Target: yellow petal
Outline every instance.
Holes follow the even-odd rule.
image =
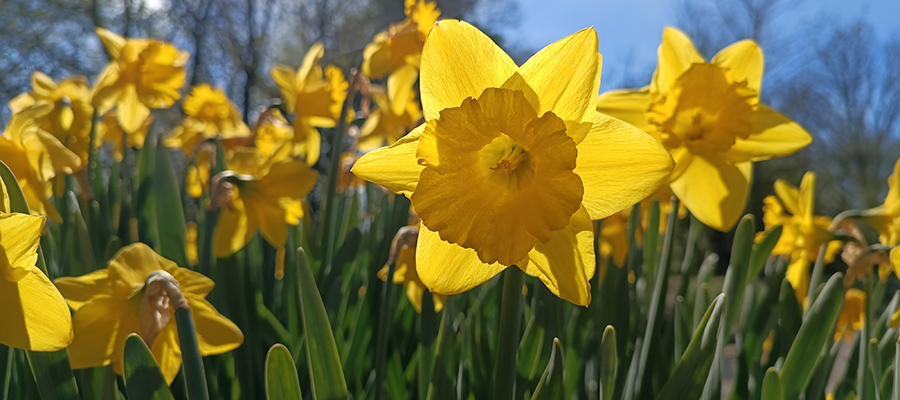
[[[40,243],[40,239],[45,223],[45,218],[39,216],[17,213],[0,213],[0,280],[15,282],[20,280],[31,274],[35,267],[38,258],[37,249]]]
[[[165,380],[170,385],[181,368],[182,360],[182,354],[179,343],[176,324],[174,321],[174,315],[171,315],[169,322],[158,335],[152,344],[150,345],[151,351],[159,366]]]
[[[426,125],[422,124],[401,139],[389,146],[380,148],[363,155],[352,167],[351,172],[359,178],[382,186],[395,193],[410,196],[418,182],[420,173],[425,168],[418,164],[417,153],[418,144],[425,130]]]
[[[435,24],[426,41],[422,51],[420,88],[425,120],[431,120],[437,118],[441,109],[459,106],[465,98],[472,97],[477,98],[486,87],[500,87],[518,68],[511,58],[486,35],[468,23],[455,20],[443,20]]]
[[[747,139],[736,138],[736,142],[728,152],[727,157],[734,162],[749,161],[759,161],[777,157],[787,156],[796,152],[811,143],[812,139],[809,133],[801,126],[785,116],[760,103],[758,110],[754,112],[751,120],[752,132]]]
[[[120,58],[121,52],[126,43],[126,39],[108,30],[99,27],[95,30],[111,59],[116,59]]]
[[[324,47],[321,42],[317,42],[308,50],[304,57],[304,59],[298,69],[296,77],[297,81],[307,84],[314,83],[312,82],[321,79],[321,72],[316,71],[318,68],[318,62],[324,55]]]
[[[665,180],[674,166],[672,158],[659,142],[640,130],[617,119],[596,112],[594,123],[589,134],[577,147],[578,155],[575,171],[581,178],[584,186],[583,204],[593,220],[601,219],[642,200],[655,191]]]
[[[226,207],[222,209],[216,229],[214,240],[214,254],[219,258],[228,256],[236,252],[242,248],[248,243],[259,228],[259,222],[254,219],[251,220],[244,208],[244,202],[237,194],[232,197],[231,207]]]
[[[597,111],[628,123],[649,134],[654,134],[656,129],[648,120],[645,113],[651,102],[652,98],[649,92],[649,86],[638,90],[614,90],[605,92],[598,97],[597,104]]]
[[[108,63],[98,76],[96,84],[92,90],[91,99],[91,104],[95,107],[97,112],[102,115],[109,111],[116,103],[120,92],[124,88],[124,84],[119,82],[120,75],[119,67],[114,63]]]
[[[441,240],[438,233],[430,231],[424,225],[420,225],[416,254],[416,265],[419,276],[423,283],[433,292],[447,295],[465,292],[483,283],[507,268],[499,263],[485,264],[480,261],[475,251]]]
[[[133,85],[129,85],[125,87],[124,91],[121,95],[121,101],[119,104],[117,112],[118,120],[121,126],[127,133],[132,134],[138,131],[144,122],[150,114],[150,109],[139,100],[137,93]]]
[[[16,282],[0,278],[0,315],[0,343],[7,346],[36,351],[56,351],[66,347],[73,341],[72,318],[66,302],[47,277],[38,268],[32,268],[32,272]]]
[[[598,52],[598,40],[596,32],[593,28],[587,28],[547,46],[530,58],[516,73],[523,78],[524,82],[514,78],[506,82],[503,86],[511,89],[522,90],[540,116],[546,112],[553,112],[566,122],[569,134],[577,143],[581,141],[589,125],[594,119],[594,111],[600,84],[601,58]],[[580,124],[585,124],[580,130],[575,127]]]
[[[891,262],[894,266],[895,272],[899,277],[900,275],[900,262],[900,247],[895,247],[892,251],[891,249],[890,256]]]
[[[39,96],[46,98],[52,96],[54,92],[58,89],[58,85],[47,75],[39,71],[35,71],[32,75],[32,80],[31,80],[33,92]]]
[[[104,268],[78,277],[64,277],[55,279],[53,282],[66,300],[73,311],[78,311],[85,303],[89,301],[95,296],[99,294],[111,294],[108,290],[108,269]]]
[[[551,240],[545,243],[538,243],[530,253],[521,267],[526,273],[537,277],[557,296],[578,305],[585,306],[591,302],[590,281],[594,274],[595,263],[593,225],[586,209],[583,207],[573,215],[569,226],[557,232]]]
[[[778,179],[773,186],[776,194],[787,211],[793,215],[798,216],[802,215],[800,203],[801,199],[800,190],[784,180]]]
[[[145,244],[138,242],[122,248],[109,263],[109,282],[113,286],[114,295],[123,296],[129,296],[135,287],[142,287],[149,276],[154,271],[163,270],[171,273],[177,270],[177,264],[161,256]]]
[[[316,182],[318,177],[318,173],[303,163],[295,161],[277,163],[272,166],[267,174],[259,181],[259,185],[265,196],[275,199],[286,197],[294,199],[299,199],[305,197],[312,189]]]
[[[277,86],[285,102],[287,110],[294,110],[296,101],[297,84],[295,80],[295,74],[294,70],[287,66],[281,65],[275,65],[271,71],[271,75]]]
[[[244,337],[239,328],[231,321],[222,315],[204,298],[190,294],[185,295],[191,309],[197,334],[200,353],[204,356],[224,353],[233,350],[242,344]]]
[[[414,93],[412,89],[415,82],[418,78],[418,70],[414,67],[409,65],[405,65],[395,71],[388,77],[387,84],[387,95],[390,100],[391,111],[396,115],[402,115],[410,100]]]
[[[116,345],[120,343],[124,350],[124,341],[128,334],[139,332],[140,328],[136,313],[128,313],[128,304],[120,299],[114,299],[106,295],[100,295],[83,305],[73,316],[74,329],[77,334],[68,349],[70,362],[73,369],[80,369],[108,365],[115,362]]]
[[[889,189],[883,204],[885,211],[889,214],[895,216],[900,216],[900,159],[898,159],[894,166],[893,173],[889,176],[888,181]]]
[[[695,156],[683,174],[671,184],[672,191],[678,197],[691,213],[708,226],[721,231],[729,231],[742,215],[747,199],[752,172],[752,167],[751,163],[730,164],[718,159],[710,159],[699,156]]]
[[[701,63],[705,62],[702,56],[698,53],[689,37],[679,30],[667,26],[664,31],[661,44],[658,49],[658,64],[651,83],[650,89],[651,93],[659,93],[667,91],[677,78],[690,68],[693,63]]]
[[[211,279],[199,273],[186,268],[178,268],[170,272],[178,282],[181,290],[185,295],[189,294],[204,297],[214,288],[215,284]]]
[[[753,89],[758,93],[760,92],[762,79],[764,68],[764,60],[763,53],[759,46],[752,40],[744,40],[734,43],[723,49],[712,58],[711,62],[720,66],[727,70],[727,74],[731,81],[738,82],[746,80],[749,88]]]
[[[800,301],[802,305],[807,297],[809,282],[809,261],[808,252],[804,251],[799,251],[792,255],[790,264],[788,266],[786,274],[786,278],[792,285],[799,301]]]

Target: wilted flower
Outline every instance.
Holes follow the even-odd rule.
[[[149,346],[167,382],[171,383],[181,366],[182,359],[173,309],[165,292],[147,282],[152,274],[163,271],[175,279],[192,312],[201,356],[219,354],[235,349],[243,342],[243,334],[232,322],[217,312],[205,298],[214,286],[214,282],[201,274],[178,266],[173,262],[160,256],[143,243],[135,243],[120,250],[106,268],[78,277],[59,278],[54,281],[74,312],[73,320],[76,337],[68,349],[71,368],[80,369],[112,364],[117,374],[123,374],[124,342],[131,333],[138,333]]]
[[[0,179],[0,244],[0,305],[0,341],[3,345],[35,351],[55,351],[65,348],[73,339],[72,320],[64,299],[50,280],[36,265],[38,258],[37,252],[46,218],[39,216],[10,212],[10,201],[5,183]]]
[[[650,86],[637,90],[611,91],[600,96],[597,110],[625,120],[657,138],[671,153],[677,164],[669,179],[671,189],[693,215],[706,225],[722,231],[731,229],[743,213],[752,175],[752,162],[791,154],[811,143],[811,137],[803,128],[786,117],[759,102],[763,70],[763,54],[757,44],[749,40],[737,42],[723,49],[708,63],[699,55],[688,37],[676,29],[666,27],[658,53],[658,64]]]
[[[88,160],[93,112],[93,108],[90,102],[90,90],[86,77],[71,77],[63,80],[57,84],[49,76],[37,71],[32,74],[32,91],[21,94],[10,101],[8,105],[14,114],[39,101],[45,101],[53,105],[53,109],[38,121],[40,128],[54,136],[68,148],[80,157],[82,165],[86,165]]]
[[[367,45],[363,52],[364,60],[361,67],[364,74],[371,78],[376,79],[392,73],[397,70],[407,67],[414,72],[419,67],[422,49],[427,35],[441,13],[435,2],[420,0],[405,0],[405,11],[406,19],[399,23],[390,25],[388,29],[377,34],[371,43]]]
[[[271,74],[286,103],[287,109],[295,114],[294,125],[294,140],[301,147],[299,154],[304,157],[308,165],[314,165],[320,156],[321,137],[316,127],[326,128],[335,127],[340,116],[342,105],[347,94],[348,84],[341,70],[331,64],[323,70],[318,64],[324,53],[324,46],[320,43],[316,43],[308,51],[301,65],[296,72],[290,67],[278,65],[272,68]]]
[[[179,126],[174,129],[172,135],[167,138],[165,142],[167,147],[180,148],[185,154],[192,155],[198,144],[203,140],[217,136],[225,139],[233,137],[249,136],[250,130],[241,118],[240,112],[221,90],[212,88],[209,84],[201,84],[192,88],[190,93],[183,102],[183,111],[186,116]]]
[[[166,108],[172,106],[181,96],[179,91],[185,82],[185,74],[184,66],[190,55],[186,52],[181,52],[171,44],[156,39],[126,39],[102,28],[97,28],[96,32],[112,60],[99,75],[98,81],[93,91],[93,104],[102,115],[116,105],[118,120],[124,130],[130,133],[137,131],[150,114],[150,108]]]
[[[29,206],[34,213],[45,215],[54,221],[61,222],[62,218],[49,199],[51,193],[50,180],[59,173],[71,174],[80,167],[80,158],[68,149],[56,138],[38,126],[38,122],[54,108],[49,102],[39,101],[12,116],[5,132],[0,137],[0,160],[7,164],[17,179]]]
[[[357,176],[408,196],[422,221],[417,246],[416,265],[420,279],[434,292],[448,295],[467,291],[513,265],[542,280],[555,295],[582,306],[590,302],[589,280],[594,274],[593,219],[602,219],[651,194],[671,171],[672,160],[659,143],[632,126],[594,111],[601,73],[596,32],[589,28],[548,46],[519,67],[485,35],[465,22],[446,20],[435,24],[423,48],[420,84],[425,123],[391,145],[365,154],[352,169]]]

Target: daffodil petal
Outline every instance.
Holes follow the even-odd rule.
[[[804,251],[800,251],[793,255],[786,271],[786,278],[791,284],[797,296],[798,300],[802,303],[807,297],[809,282],[809,265],[808,252]]]
[[[595,264],[593,224],[586,209],[583,207],[572,216],[569,226],[557,232],[551,240],[545,243],[539,242],[528,255],[523,270],[527,273],[535,275],[544,283],[553,294],[576,305],[586,306],[591,302],[590,281],[594,274]]]
[[[297,88],[296,90],[295,71],[289,67],[282,65],[275,65],[271,71],[271,75],[279,90],[285,102],[287,110],[295,110],[296,97],[295,95]]]
[[[645,113],[652,100],[648,87],[637,90],[615,90],[604,92],[598,97],[597,104],[597,111],[628,123],[649,134],[654,135],[657,130],[648,120]]]
[[[109,280],[118,295],[127,296],[136,287],[143,286],[151,273],[160,270],[174,272],[179,267],[174,262],[161,256],[145,244],[138,242],[122,248],[109,263]]]
[[[224,353],[233,350],[242,344],[244,337],[240,329],[231,321],[222,315],[204,298],[187,293],[185,296],[191,308],[197,334],[199,347],[201,355],[212,355]]]
[[[106,295],[100,295],[84,304],[72,318],[74,329],[78,334],[68,349],[70,362],[73,369],[80,369],[108,365],[112,362],[111,358],[114,354],[120,331],[127,337],[128,331],[136,333],[140,328],[136,317],[125,319],[127,314],[126,310],[127,304],[119,300]],[[124,337],[122,343],[124,349]]]
[[[77,312],[85,303],[89,301],[95,296],[102,293],[106,289],[108,278],[108,269],[104,268],[78,277],[66,277],[58,278],[53,281],[57,288],[68,303],[72,310]]]
[[[275,199],[285,197],[296,199],[302,198],[310,192],[317,181],[318,173],[303,163],[296,161],[280,162],[272,166],[267,174],[260,180],[259,185],[266,196]]]
[[[170,385],[178,373],[182,363],[182,355],[178,340],[177,327],[174,321],[174,315],[172,315],[168,324],[160,332],[150,347],[153,355],[156,360],[167,383]]]
[[[362,179],[383,186],[394,193],[403,194],[409,197],[416,187],[420,174],[424,167],[417,163],[417,150],[419,142],[425,130],[425,124],[422,124],[401,139],[389,146],[380,148],[363,155],[354,165],[351,170],[353,174]]]
[[[30,273],[15,283],[0,277],[0,308],[0,343],[7,346],[36,351],[54,351],[66,348],[73,339],[72,322],[71,315],[65,300],[46,276],[38,269],[34,268]]]
[[[776,194],[788,212],[796,216],[802,215],[800,201],[801,203],[801,196],[798,188],[781,179],[777,179],[774,185],[774,189]]]
[[[121,95],[122,98],[117,111],[118,120],[124,130],[129,133],[136,133],[150,114],[150,109],[140,101],[136,91],[133,85],[127,85]]]
[[[0,279],[13,282],[19,281],[29,275],[34,269],[38,258],[37,249],[40,243],[40,239],[44,226],[45,219],[39,216],[17,213],[0,213],[0,257]]]
[[[108,63],[98,76],[97,82],[93,89],[91,97],[91,104],[95,107],[97,112],[102,115],[109,111],[116,103],[119,94],[124,84],[119,83],[120,72],[118,66],[114,63]]]
[[[170,273],[178,281],[180,289],[183,293],[197,296],[204,297],[214,288],[215,284],[212,280],[204,275],[186,268],[178,268]]]
[[[667,178],[674,165],[672,158],[660,143],[635,127],[596,111],[594,123],[589,134],[577,147],[578,151],[575,173],[581,177],[584,188],[584,197],[582,202],[592,220],[598,220],[606,217],[644,199],[655,191]]]
[[[688,167],[680,177],[671,183],[672,191],[692,213],[702,222],[708,226],[721,231],[727,231],[731,229],[743,213],[746,204],[752,172],[752,167],[751,163],[730,164],[721,160],[695,156]]]
[[[97,27],[95,31],[110,57],[111,59],[119,59],[122,49],[126,45],[126,40],[122,37],[108,30]]]
[[[515,71],[517,67],[510,57],[487,36],[476,28],[466,22],[454,20],[443,20],[436,23],[429,34],[422,51],[420,87],[425,120],[436,119],[442,109],[460,106],[463,100],[469,97],[477,98],[486,87],[500,87]]]
[[[667,26],[664,31],[661,44],[658,49],[658,64],[652,80],[650,88],[652,93],[659,93],[667,91],[677,78],[690,68],[693,63],[701,63],[705,62],[704,58],[699,54],[688,36],[679,30]]]
[[[764,68],[764,59],[762,49],[752,40],[743,40],[734,43],[723,49],[712,58],[711,62],[726,69],[730,80],[737,82],[746,80],[749,88],[753,89],[758,93],[760,92]]]
[[[487,281],[508,267],[498,263],[488,264],[481,262],[475,250],[462,247],[442,240],[437,232],[430,231],[424,225],[420,225],[416,254],[416,261],[417,271],[421,280],[432,292],[444,294],[458,294],[469,290]]]
[[[387,78],[387,95],[390,100],[390,108],[394,115],[402,115],[414,92],[412,90],[414,84],[418,77],[418,70],[413,66],[406,64],[395,71]]]
[[[737,138],[735,143],[726,155],[732,162],[751,161],[758,161],[790,155],[805,147],[811,143],[812,139],[809,133],[801,126],[785,116],[760,103],[759,109],[754,112],[751,122],[753,133],[746,139]]]
[[[233,209],[227,207],[222,209],[216,229],[214,240],[214,252],[215,256],[220,258],[228,256],[236,252],[242,248],[248,243],[259,228],[259,222],[248,217],[243,200],[238,196],[233,196],[231,205]]]

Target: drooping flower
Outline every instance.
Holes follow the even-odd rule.
[[[185,154],[192,155],[198,144],[203,140],[217,136],[225,139],[233,137],[249,136],[250,130],[241,118],[240,112],[221,90],[212,88],[209,84],[203,84],[193,87],[183,103],[183,111],[186,116],[179,126],[174,129],[172,135],[166,139],[166,147],[181,148]]]
[[[728,46],[706,63],[685,34],[673,28],[666,28],[658,53],[659,61],[650,86],[637,90],[612,91],[602,94],[598,103],[598,110],[626,121],[654,136],[669,150],[677,164],[669,178],[671,189],[691,213],[706,225],[722,231],[730,230],[744,212],[752,176],[752,162],[791,154],[811,143],[811,137],[803,128],[788,118],[759,102],[763,71],[763,54],[757,44],[749,40],[741,41]]]
[[[15,176],[33,213],[44,215],[57,222],[61,222],[62,218],[50,200],[51,191],[50,180],[60,173],[71,174],[81,166],[80,158],[53,136],[39,127],[38,123],[53,109],[53,105],[44,101],[38,101],[12,116],[4,134],[0,136],[0,160],[7,164]]]
[[[144,284],[154,272],[165,271],[176,280],[192,312],[201,355],[221,354],[237,348],[243,341],[242,332],[229,320],[220,314],[205,298],[214,286],[214,282],[201,274],[178,266],[173,262],[162,257],[143,243],[135,243],[120,250],[106,268],[78,277],[59,278],[54,281],[74,312],[75,339],[68,349],[71,366],[75,369],[112,365],[118,374],[123,374],[124,342],[131,333],[138,333],[149,346],[167,382],[171,383],[181,366],[182,360],[174,314],[166,294]]]
[[[414,71],[419,67],[422,49],[427,35],[441,13],[435,2],[420,0],[405,0],[405,11],[406,19],[402,22],[390,25],[388,29],[377,34],[371,43],[367,45],[363,52],[364,60],[361,67],[364,74],[370,78],[377,79],[403,68],[408,67]]]
[[[90,143],[90,137],[93,114],[93,108],[90,102],[90,89],[86,78],[80,76],[63,79],[58,84],[45,74],[35,71],[32,76],[32,91],[20,94],[9,102],[9,107],[13,113],[19,112],[38,101],[45,101],[53,105],[53,109],[38,122],[40,128],[54,136],[68,148],[79,156],[83,165],[87,165]]]
[[[648,196],[666,179],[673,161],[658,142],[634,127],[595,111],[600,77],[600,61],[596,32],[588,28],[542,49],[520,68],[484,34],[465,22],[446,20],[434,25],[423,48],[420,86],[425,122],[392,145],[367,153],[354,165],[353,174],[411,198],[412,205],[422,221],[417,244],[416,265],[420,279],[434,292],[444,294],[462,293],[484,282],[513,264],[528,274],[540,278],[555,295],[581,306],[590,303],[589,280],[594,273],[593,220],[604,218]]]
[[[185,65],[189,57],[189,53],[180,51],[171,44],[156,39],[127,39],[101,28],[97,28],[96,32],[107,51],[111,60],[100,74],[93,92],[93,104],[102,115],[115,106],[119,123],[125,131],[131,133],[138,130],[150,114],[150,108],[166,108],[172,106],[181,96],[179,91],[185,83]]]
[[[850,288],[845,293],[843,307],[839,316],[836,330],[834,334],[834,342],[843,337],[846,342],[852,342],[853,338],[853,331],[861,330],[865,321],[866,292],[858,289]]]
[[[302,199],[313,189],[319,174],[301,161],[283,161],[276,155],[265,157],[253,149],[244,148],[236,150],[228,163],[229,170],[218,176],[217,193],[212,194],[213,200],[222,209],[214,237],[214,252],[217,257],[225,257],[236,252],[245,246],[257,232],[261,231],[263,238],[278,249],[276,264],[276,276],[280,277],[283,273],[283,264],[288,231],[287,224],[297,225],[303,216]]]
[[[72,320],[64,299],[50,280],[36,265],[38,258],[37,252],[45,222],[45,217],[11,212],[9,197],[5,183],[0,179],[0,253],[0,305],[0,342],[4,345],[34,351],[54,351],[66,348],[73,339]]]
[[[117,116],[118,112],[114,110],[105,114],[99,122],[97,130],[97,141],[101,143],[111,143],[113,147],[113,154],[116,161],[122,161],[127,147],[137,149],[142,148],[150,127],[154,119],[152,115],[145,118],[138,129],[129,132],[124,130]]]
[[[813,215],[814,201],[815,173],[808,172],[804,175],[799,189],[782,180],[777,180],[775,184],[776,197],[771,195],[764,198],[763,216],[766,232],[777,226],[783,226],[783,231],[772,252],[773,255],[786,255],[791,257],[786,276],[801,301],[806,300],[809,283],[809,264],[816,261],[820,246],[827,244],[824,262],[831,262],[842,245],[828,229],[832,221],[830,217]],[[765,237],[762,232],[756,235],[757,243]]]
[[[294,123],[294,141],[303,146],[299,155],[305,158],[308,165],[314,165],[320,155],[321,137],[317,129],[335,127],[340,116],[341,110],[349,85],[340,69],[332,64],[323,69],[319,66],[319,62],[324,55],[324,46],[320,43],[315,43],[307,53],[300,67],[295,72],[292,68],[282,65],[277,65],[271,69],[271,75],[278,87],[286,103],[287,109],[295,114]]]
[[[426,288],[418,276],[416,269],[416,242],[419,230],[413,226],[407,226],[399,231],[392,244],[391,257],[386,265],[377,273],[380,280],[386,281],[391,261],[396,264],[392,281],[395,284],[404,284],[407,298],[418,313],[422,313],[422,303]],[[434,312],[439,312],[443,309],[446,299],[445,295],[431,293],[433,301]]]
[[[413,87],[418,75],[417,71],[410,69],[403,69],[391,74],[387,81],[387,91],[382,91],[372,88],[371,95],[377,108],[370,114],[360,129],[360,136],[358,142],[358,150],[365,152],[393,143],[398,140],[410,130],[421,116],[421,112]]]

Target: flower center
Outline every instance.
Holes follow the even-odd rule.
[[[526,148],[512,140],[508,135],[501,133],[478,152],[484,175],[493,183],[507,190],[519,190],[528,186],[532,181],[535,174],[533,160]]]
[[[758,101],[758,95],[755,90],[748,88],[746,81],[735,82],[729,81],[723,69],[715,65],[707,63],[698,63],[692,65],[685,73],[680,76],[669,90],[658,95],[646,112],[647,119],[660,130],[662,143],[669,149],[685,146],[692,154],[708,156],[729,150],[738,138],[747,139],[751,130],[750,119]]]

